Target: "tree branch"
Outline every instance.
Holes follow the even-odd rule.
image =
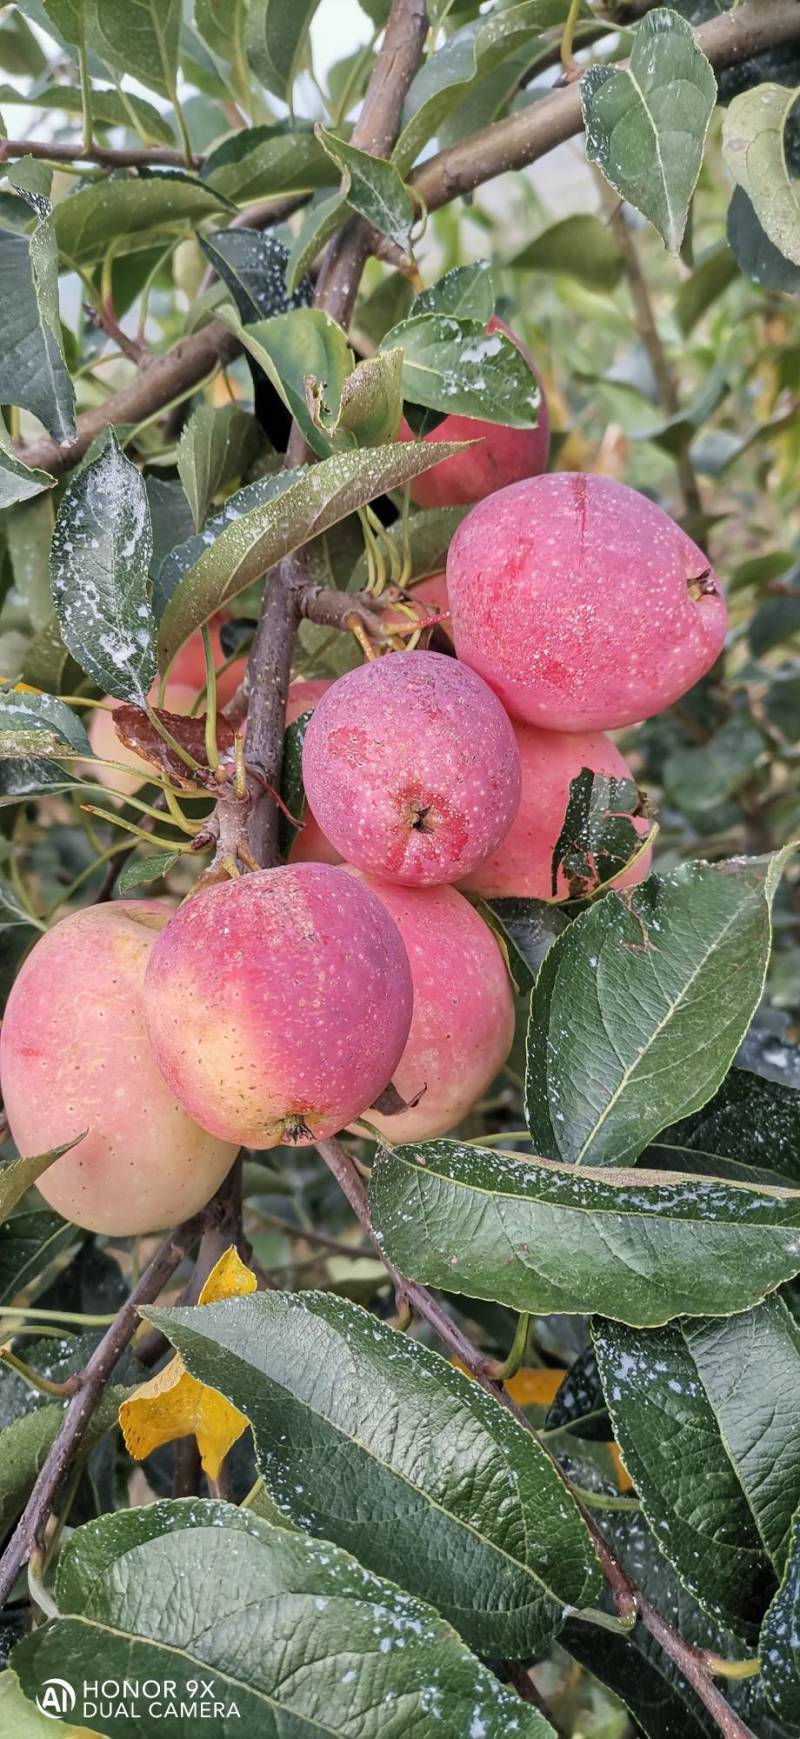
[[[187,162],[186,154],[176,147],[160,146],[106,147],[94,141],[88,149],[77,141],[73,144],[53,141],[40,141],[28,139],[17,140],[4,138],[0,142],[0,163],[23,156],[45,159],[52,162],[84,162],[108,168],[131,168],[161,165],[183,169],[200,168],[204,160],[202,156],[194,156]]]
[[[547,1448],[528,1419],[502,1386],[491,1379],[485,1355],[467,1338],[428,1289],[405,1279],[388,1259],[373,1229],[365,1187],[346,1149],[336,1138],[318,1143],[316,1148],[339,1184],[357,1218],[372,1242],[394,1285],[399,1303],[405,1303],[418,1318],[428,1323],[451,1353],[462,1363],[476,1381],[495,1397],[536,1440],[548,1455]],[[647,1598],[614,1555],[590,1511],[573,1495],[592,1540],[619,1615],[626,1619],[637,1618],[658,1643],[688,1681],[727,1739],[753,1739],[751,1734],[713,1682],[705,1656],[683,1640]],[[562,1478],[566,1477],[556,1461],[552,1461]]]
[[[172,1274],[200,1237],[212,1204],[206,1215],[198,1215],[170,1234],[153,1257],[89,1360],[80,1378],[80,1386],[67,1407],[61,1427],[38,1476],[27,1504],[0,1562],[0,1609],[5,1604],[21,1571],[34,1551],[42,1546],[46,1526],[63,1480],[81,1443],[104,1388],[115,1366],[139,1325],[138,1307],[155,1300]]]

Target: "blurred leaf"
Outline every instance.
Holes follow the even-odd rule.
[[[286,312],[291,308],[308,305],[313,287],[305,281],[292,296],[286,290],[286,275],[289,252],[285,244],[270,232],[244,228],[215,231],[200,238],[202,249],[214,270],[230,290],[242,322],[246,324]]]
[[[524,355],[502,331],[486,334],[484,322],[435,313],[411,316],[392,329],[382,341],[381,350],[403,347],[403,387],[405,399],[441,412],[469,416],[514,427],[535,427],[541,396],[538,383]]]
[[[379,232],[407,251],[417,210],[413,197],[394,164],[365,152],[339,139],[319,124],[315,131],[325,150],[342,174],[342,189],[349,205]]]
[[[268,1489],[289,1517],[315,1533],[353,1550],[370,1570],[384,1564],[411,1593],[424,1587],[444,1616],[481,1652],[514,1656],[536,1651],[559,1629],[563,1603],[580,1606],[596,1594],[600,1581],[589,1538],[548,1457],[529,1434],[448,1362],[350,1303],[321,1293],[259,1293],[249,1299],[197,1310],[148,1310],[148,1316],[179,1348],[190,1370],[248,1412]],[[420,1444],[436,1442],[436,1454],[419,1453]]]
[[[740,859],[712,866],[694,862],[618,895],[610,892],[577,919],[549,950],[532,998],[528,1041],[527,1112],[534,1145],[544,1154],[580,1165],[629,1163],[663,1127],[699,1108],[720,1085],[760,1000],[771,942],[771,903],[790,850],[771,857]],[[579,1026],[570,1011],[581,1008]]]
[[[665,787],[669,797],[688,813],[713,809],[747,783],[757,765],[764,759],[766,746],[763,734],[747,715],[738,714],[726,722],[701,746],[676,750],[667,760],[663,773]]]
[[[777,677],[771,682],[763,701],[763,707],[767,718],[774,729],[778,731],[785,741],[794,744],[800,741],[800,674],[796,676]]]
[[[800,266],[800,198],[796,183],[791,180],[786,159],[784,134],[787,120],[797,101],[797,91],[788,91],[781,85],[761,82],[753,89],[736,96],[729,105],[723,121],[722,148],[725,161],[738,186],[744,191],[767,238],[782,255],[796,266]]]
[[[746,194],[741,187],[736,187],[728,210],[727,239],[742,272],[763,289],[790,292],[800,290],[800,267],[789,261],[771,241],[764,231]]]
[[[0,758],[38,756],[47,759],[72,759],[78,756],[91,758],[92,752],[89,740],[79,719],[63,702],[47,694],[9,688],[0,688]],[[46,784],[53,782],[47,777]]]
[[[48,1209],[32,1209],[14,1215],[0,1223],[0,1304],[8,1304],[46,1268],[54,1257],[82,1235],[59,1215]]]
[[[21,927],[37,927],[37,920],[31,916],[30,911],[23,905],[11,884],[4,877],[0,876],[0,934],[10,928]],[[39,926],[43,929],[44,925]]]
[[[400,321],[406,318],[414,301],[414,293],[411,285],[401,272],[394,272],[381,278],[369,294],[359,299],[353,321],[353,326],[356,333],[364,336],[371,344],[377,346],[389,330]]]
[[[534,61],[539,33],[564,22],[567,8],[564,0],[527,0],[527,3],[507,6],[461,27],[424,61],[411,84],[404,105],[401,130],[393,155],[402,173],[406,172],[424,146],[438,131],[443,122],[469,92],[478,76],[485,76],[523,45],[529,47]]]
[[[713,304],[738,277],[737,262],[730,249],[721,243],[712,248],[681,286],[676,299],[675,312],[679,327],[684,336],[688,336]]]
[[[716,100],[716,82],[712,68],[697,43],[691,27],[669,8],[659,8],[646,14],[636,32],[628,69],[591,66],[580,80],[588,161],[596,163],[612,186],[654,225],[671,253],[678,254],[702,160],[707,130]]]
[[[596,1355],[616,1439],[659,1547],[696,1600],[712,1618],[752,1641],[775,1581],[743,1489],[720,1434],[718,1423],[681,1330],[676,1324],[645,1334],[617,1324],[597,1322],[592,1329]]]
[[[292,91],[306,47],[309,29],[320,0],[251,0],[246,29],[246,50],[248,59],[257,77],[268,92],[291,103]]]
[[[281,493],[228,526],[181,577],[164,608],[160,626],[161,661],[168,661],[194,630],[252,581],[261,578],[279,559],[388,489],[397,488],[441,459],[461,450],[459,444],[438,444],[435,451],[421,443],[398,443],[369,450],[338,453],[307,471],[283,473]]]
[[[56,241],[61,254],[69,265],[83,265],[101,259],[112,241],[117,244],[151,231],[196,225],[204,218],[223,209],[229,202],[203,180],[179,171],[144,172],[135,176],[106,178],[78,189],[58,204],[53,217]]]
[[[748,633],[749,647],[755,658],[759,658],[775,647],[789,641],[800,632],[800,593],[790,593],[783,596],[768,598],[759,606],[749,624]]]
[[[599,1314],[640,1327],[659,1326],[676,1316],[714,1315],[747,1308],[800,1269],[800,1191],[767,1190],[705,1178],[646,1171],[587,1170],[454,1141],[435,1141],[378,1154],[369,1187],[372,1217],[386,1255],[411,1279],[536,1314]]]
[[[177,79],[181,21],[181,0],[118,0],[85,0],[87,37],[90,45],[104,62],[121,74],[133,76],[148,88],[165,97],[174,98]]]
[[[152,554],[152,536],[147,495],[138,469],[122,454],[112,428],[107,428],[94,450],[95,454],[68,483],[59,508],[52,545],[51,567],[54,599],[64,640],[79,664],[106,694],[142,705],[156,672],[155,622],[150,603],[149,571]]]
[[[69,1660],[73,1680],[96,1677],[99,1649],[106,1677],[177,1682],[176,1702],[195,1702],[202,1675],[213,1671],[214,1692],[224,1705],[223,1723],[252,1732],[375,1738],[386,1731],[386,1709],[396,1702],[416,1739],[463,1739],[470,1723],[483,1739],[504,1739],[512,1723],[520,1739],[553,1739],[553,1731],[536,1710],[527,1708],[466,1650],[437,1612],[363,1569],[348,1554],[262,1520],[243,1509],[212,1500],[165,1501],[98,1518],[73,1533],[59,1557],[56,1590],[60,1616],[16,1645],[13,1661],[24,1690],[32,1695]],[[122,1739],[130,1721],[114,1714],[102,1722],[110,1739]],[[155,1716],[137,1724],[137,1739],[154,1739],[164,1722]],[[184,1587],[192,1587],[191,1614],[187,1614]],[[307,1672],[308,1649],[313,1648],[314,1672]]]
[[[178,447],[178,471],[191,506],[196,530],[201,530],[214,500],[247,471],[262,443],[261,431],[253,416],[234,403],[220,407],[201,405],[192,414],[181,435]]]
[[[58,254],[49,201],[31,195],[27,197],[37,216],[30,234],[0,228],[0,400],[23,407],[39,418],[54,440],[61,445],[71,441],[75,432],[75,401],[73,387],[64,357],[58,302]]]
[[[622,260],[606,225],[599,217],[586,213],[577,213],[550,226],[508,261],[511,269],[566,275],[575,278],[591,290],[608,293],[617,286],[623,271]]]
[[[655,1166],[666,1166],[681,1172],[695,1171],[754,1184],[762,1183],[800,1187],[800,1091],[765,1078],[745,1068],[733,1068],[715,1095],[699,1112],[663,1131],[647,1150],[645,1159]]]
[[[62,1155],[67,1152],[83,1139],[85,1131],[73,1139],[40,1155],[33,1157],[22,1157],[0,1165],[0,1222],[6,1220],[16,1205],[42,1174]]]
[[[10,1739],[51,1739],[53,1728],[48,1724],[52,1719],[51,1715],[40,1713],[37,1707],[24,1697],[16,1676],[10,1669],[0,1672],[0,1728],[8,1734]],[[87,1739],[88,1729],[76,1727],[65,1721],[62,1725],[62,1739]]]
[[[144,143],[175,145],[175,133],[168,119],[151,103],[127,90],[124,99],[118,91],[100,87],[93,82],[92,93],[92,111],[94,121],[101,125],[130,128],[134,122]],[[82,115],[82,98],[77,83],[73,85],[56,83],[48,87],[39,87],[24,94],[10,86],[0,87],[0,102],[27,103],[36,108],[59,111],[76,116]]]
[[[246,204],[252,200],[301,194],[335,184],[337,172],[310,127],[279,123],[243,129],[234,133],[210,153],[203,166],[203,179],[221,195],[240,204]]]

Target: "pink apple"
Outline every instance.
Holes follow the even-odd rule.
[[[563,472],[519,483],[478,504],[459,526],[448,549],[447,580],[457,654],[488,681],[514,716],[548,729],[577,731],[614,728],[652,716],[679,698],[709,670],[724,645],[727,615],[719,583],[702,550],[657,505],[629,487],[599,476]]]

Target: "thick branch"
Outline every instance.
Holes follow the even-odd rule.
[[[372,1227],[365,1187],[344,1146],[336,1138],[318,1143],[318,1151],[340,1185],[359,1222],[370,1237],[396,1289],[398,1300],[407,1304],[419,1319],[427,1322],[450,1352],[464,1365],[473,1377],[513,1414],[519,1423],[542,1443],[530,1421],[502,1387],[491,1380],[485,1355],[466,1337],[428,1289],[405,1279],[387,1258]],[[577,1501],[619,1613],[627,1619],[637,1617],[688,1681],[727,1739],[752,1739],[752,1735],[711,1679],[708,1664],[701,1654],[681,1638],[636,1585],[611,1550],[592,1514]],[[557,1471],[564,1477],[556,1462]]]
[[[290,678],[294,637],[300,618],[298,591],[304,578],[304,567],[301,556],[289,556],[267,576],[258,625],[248,662],[249,705],[245,752],[248,766],[254,769],[264,782],[264,791],[254,804],[250,821],[249,844],[255,861],[266,868],[278,863],[279,808],[271,793],[278,790],[281,773],[287,692]]]
[[[35,1549],[41,1546],[46,1526],[63,1480],[84,1437],[92,1415],[114,1368],[139,1325],[138,1306],[155,1301],[177,1267],[200,1237],[205,1217],[198,1215],[170,1234],[153,1257],[88,1362],[81,1376],[79,1388],[66,1409],[62,1425],[39,1474],[25,1509],[0,1561],[0,1609],[7,1601],[19,1574]]]

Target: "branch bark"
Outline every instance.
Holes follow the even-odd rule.
[[[169,166],[185,170],[201,168],[204,159],[200,156],[193,157],[187,162],[186,154],[176,147],[163,146],[106,147],[95,142],[87,149],[80,143],[73,144],[51,141],[1,139],[0,144],[0,163],[22,156],[27,156],[55,162],[76,163],[86,162],[110,169],[132,167]]]
[[[343,1144],[334,1138],[317,1144],[317,1149],[338,1183],[392,1280],[399,1304],[406,1304],[417,1317],[433,1328],[439,1339],[481,1385],[547,1450],[533,1426],[502,1385],[491,1380],[485,1356],[462,1332],[428,1289],[405,1279],[386,1256],[373,1229],[364,1185]],[[705,1656],[688,1644],[666,1621],[613,1554],[593,1515],[574,1497],[592,1540],[619,1615],[626,1619],[637,1618],[687,1679],[726,1739],[752,1739],[752,1735],[713,1682]],[[558,1463],[553,1464],[564,1479]]]

